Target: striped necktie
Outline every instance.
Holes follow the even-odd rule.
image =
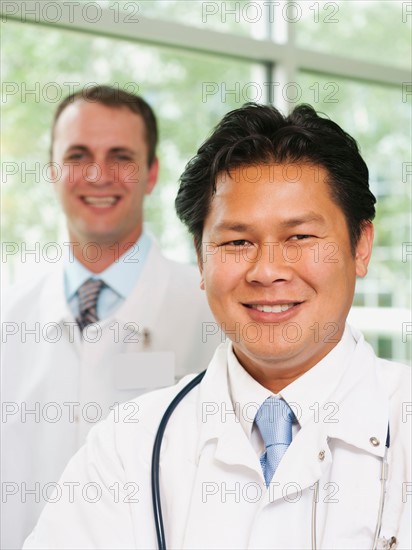
[[[97,302],[99,294],[104,285],[104,282],[100,280],[90,278],[78,288],[79,310],[79,317],[76,319],[81,331],[87,326],[98,321],[97,311]]]
[[[281,460],[292,440],[292,426],[294,415],[288,404],[282,399],[271,396],[265,400],[259,409],[255,418],[255,422],[258,427],[265,445],[265,451],[260,458],[260,460],[266,484],[268,486]]]

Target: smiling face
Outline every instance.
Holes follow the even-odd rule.
[[[147,161],[147,148],[143,118],[124,107],[116,108],[108,107],[99,103],[80,100],[67,107],[60,116],[55,127],[52,159],[58,166],[53,172],[55,190],[66,214],[70,240],[84,245],[91,241],[105,247],[118,242],[122,251],[136,241],[142,230],[143,202],[145,194],[150,193],[156,183],[158,168],[157,159],[149,169]]]
[[[262,384],[274,391],[278,391],[315,365],[334,347],[343,334],[346,318],[353,299],[356,276],[363,277],[366,273],[372,246],[373,226],[366,223],[354,255],[351,250],[348,228],[343,212],[331,199],[325,171],[321,168],[303,165],[267,165],[237,168],[229,175],[223,174],[217,177],[216,188],[203,229],[203,257],[199,262],[202,274],[202,286],[206,291],[210,306],[217,321],[233,342],[235,354],[249,373]]]

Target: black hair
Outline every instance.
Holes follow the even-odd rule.
[[[106,106],[116,108],[126,107],[132,112],[141,116],[143,119],[145,127],[145,137],[148,148],[148,165],[151,165],[156,156],[156,149],[158,138],[158,131],[156,117],[150,105],[141,97],[115,87],[106,85],[96,85],[94,86],[85,88],[71,94],[61,101],[56,110],[52,125],[52,130],[50,156],[52,159],[52,152],[55,128],[57,122],[62,112],[71,104],[81,100],[89,102],[99,103]]]
[[[260,164],[305,163],[323,167],[326,171],[331,197],[344,213],[348,228],[353,253],[361,234],[363,226],[374,219],[376,200],[369,187],[368,169],[360,154],[356,141],[333,121],[319,116],[311,105],[303,104],[295,107],[291,114],[285,117],[275,107],[248,103],[240,108],[227,113],[185,168],[180,178],[180,186],[175,203],[177,214],[193,236],[198,254],[201,248],[203,228],[216,187],[216,177],[224,171],[228,173],[238,167]]]

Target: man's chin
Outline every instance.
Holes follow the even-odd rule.
[[[287,345],[278,340],[269,342],[260,340],[252,344],[250,343],[244,344],[239,348],[235,343],[234,346],[239,351],[235,351],[236,355],[241,356],[243,355],[255,363],[266,364],[270,369],[270,365],[276,366],[280,363],[283,363],[300,352],[292,344]]]

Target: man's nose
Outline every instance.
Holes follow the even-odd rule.
[[[84,177],[87,182],[92,185],[97,186],[104,186],[109,185],[113,183],[115,179],[113,164],[108,162],[102,161],[96,161],[88,164],[85,168],[84,173]]]
[[[289,260],[288,256],[285,252],[285,248],[281,243],[271,242],[259,247],[254,258],[248,258],[249,266],[246,276],[246,280],[252,284],[258,284],[266,286],[279,282],[286,282],[292,279],[293,273],[293,269],[294,263]]]

